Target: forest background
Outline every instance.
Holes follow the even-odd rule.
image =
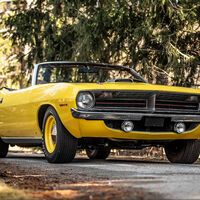
[[[200,0],[87,0],[17,0],[0,0],[0,86],[7,86],[13,88],[23,88],[29,86],[31,82],[31,76],[34,64],[46,61],[57,61],[61,60],[80,61],[111,63],[125,65],[133,68],[146,78],[145,79],[152,83],[194,87],[198,87],[200,83]]]

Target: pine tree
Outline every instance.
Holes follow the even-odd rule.
[[[22,81],[26,77],[24,81],[26,84],[20,86],[22,87],[30,83],[30,75],[34,64],[39,62],[57,60],[89,61],[122,64],[135,68],[151,82],[155,83],[181,85],[182,86],[190,86],[194,85],[197,73],[199,69],[200,55],[199,48],[200,50],[200,5],[199,0],[128,0],[124,1],[116,0],[107,1],[101,0],[80,0],[74,1],[48,0],[41,0],[33,1],[30,5],[24,0],[12,3],[13,10],[9,16],[4,16],[3,23],[7,29],[6,37],[11,40],[14,47],[19,49],[15,53],[20,64],[19,70],[22,75],[18,79]]]

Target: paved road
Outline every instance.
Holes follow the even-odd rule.
[[[111,158],[105,161],[91,161],[86,158],[76,158],[72,163],[68,164],[48,164],[42,155],[14,154],[11,153],[6,159],[0,161],[21,166],[39,168],[51,170],[55,172],[61,172],[65,170],[71,170],[72,173],[79,174],[87,174],[92,177],[102,177],[112,185],[115,186],[126,187],[141,188],[151,192],[159,193],[166,199],[200,199],[200,164],[184,165],[186,164],[171,164],[167,162],[159,161],[161,162],[149,161],[141,161],[130,159],[127,160],[116,158],[115,159]]]

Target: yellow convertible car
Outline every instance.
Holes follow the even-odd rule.
[[[150,146],[164,146],[166,155],[170,162],[177,163],[193,163],[198,159],[200,151],[200,145],[199,141],[200,135],[200,91],[195,89],[148,84],[135,70],[126,67],[107,64],[88,63],[78,62],[48,62],[35,65],[32,83],[32,86],[24,89],[16,90],[12,90],[4,87],[0,88],[0,157],[6,157],[9,145],[33,146],[38,145],[42,145],[46,159],[52,163],[60,163],[73,161],[77,149],[86,149],[87,156],[91,159],[106,159],[109,155],[111,149],[140,149]]]

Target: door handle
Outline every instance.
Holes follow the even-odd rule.
[[[0,104],[4,103],[3,102],[3,98],[0,98]]]

